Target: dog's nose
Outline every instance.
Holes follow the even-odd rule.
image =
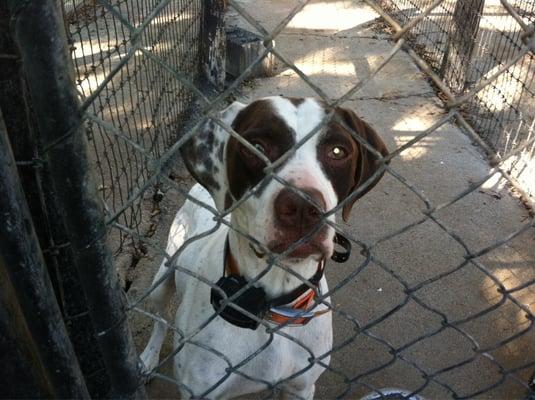
[[[280,192],[275,200],[274,206],[276,219],[282,228],[288,228],[303,229],[312,227],[320,221],[322,213],[325,208],[325,201],[322,194],[318,190],[309,188],[307,189],[300,189],[300,191],[307,194],[317,206],[313,204],[289,188],[285,188]]]

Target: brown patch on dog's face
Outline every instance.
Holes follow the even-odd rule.
[[[301,144],[275,172],[283,179],[305,187],[317,187],[326,194],[330,210],[346,199],[369,179],[381,166],[380,158],[355,139],[355,135],[363,139],[384,156],[388,155],[385,145],[374,130],[351,111],[343,108],[335,108],[335,118],[309,139],[307,135],[326,117],[328,104],[312,99],[273,97],[256,101],[247,106],[236,101],[219,114],[220,119],[260,151],[273,163],[299,142]],[[279,186],[283,185],[265,177],[266,162],[253,151],[241,143],[213,121],[209,121],[201,128],[200,132],[182,146],[181,151],[186,165],[195,179],[210,192],[219,210],[228,209],[249,190],[262,181],[262,187],[254,194],[257,198],[268,191],[275,196]],[[366,184],[366,189],[345,204],[343,210],[343,218],[347,220],[353,203],[376,185],[382,174],[378,174],[371,183]]]
[[[322,140],[318,152],[318,157],[332,183],[340,202],[349,196],[359,187],[364,184],[380,168],[380,159],[355,139],[354,135],[358,135],[385,158],[389,153],[384,143],[376,132],[365,122],[358,117],[350,110],[342,108],[337,108],[333,120],[328,124],[328,128],[325,136]],[[353,204],[376,185],[382,177],[384,171],[370,182],[364,191],[345,204],[343,208],[343,219],[347,222]],[[346,124],[346,128],[340,121]],[[346,129],[350,128],[353,132]]]
[[[355,184],[355,172],[358,167],[359,159],[360,158],[358,145],[349,132],[333,120],[329,124],[325,133],[318,145],[317,155],[318,159],[331,183],[339,201],[346,198],[349,194],[351,189]]]
[[[295,143],[294,134],[283,119],[277,115],[269,100],[260,100],[254,102],[239,112],[232,125],[233,129],[266,156],[272,163],[292,147]],[[263,170],[266,166],[265,162],[232,136],[228,141],[226,154],[229,189],[235,200],[240,199],[246,191],[260,182],[265,176]]]

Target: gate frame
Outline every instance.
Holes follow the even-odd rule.
[[[18,46],[33,108],[37,120],[39,135],[50,170],[52,179],[74,254],[74,261],[88,305],[89,311],[111,383],[113,397],[128,398],[146,398],[136,351],[126,317],[126,302],[121,290],[114,268],[112,255],[106,243],[107,228],[100,199],[90,172],[86,149],[86,141],[80,104],[75,87],[73,70],[61,13],[56,2],[52,0],[20,2],[16,0],[8,0],[13,37]]]

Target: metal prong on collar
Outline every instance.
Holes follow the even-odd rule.
[[[349,258],[351,254],[351,244],[349,240],[339,233],[337,231],[334,238],[334,243],[335,243],[344,248],[345,252],[339,252],[335,250],[334,251],[331,257],[332,260],[338,263],[342,263],[346,262]]]

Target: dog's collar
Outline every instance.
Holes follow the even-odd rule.
[[[318,311],[308,311],[314,305],[317,293],[320,292],[319,283],[323,276],[325,263],[324,259],[320,259],[317,269],[313,277],[308,280],[309,284],[303,283],[291,292],[268,301],[270,307],[263,319],[275,324],[286,324],[289,326],[301,326],[306,324],[313,318],[331,310],[328,308]],[[241,276],[237,263],[230,250],[227,239],[225,254],[224,274],[228,276]]]
[[[239,297],[234,299],[233,303],[259,319],[263,319],[275,324],[284,324],[296,326],[306,325],[312,318],[330,311],[329,307],[318,311],[311,311],[316,301],[317,295],[320,291],[319,284],[324,272],[325,260],[323,259],[318,263],[318,267],[314,276],[291,292],[270,300],[263,288],[252,286],[242,291]],[[225,244],[223,267],[223,275],[216,284],[217,288],[212,288],[210,298],[211,304],[218,315],[230,323],[239,327],[254,329],[258,328],[259,322],[231,306],[225,305],[224,300],[241,290],[249,283],[240,274],[240,269],[230,251],[227,237]],[[331,258],[337,262],[344,262],[349,258],[351,247],[350,242],[341,235],[337,233],[334,240],[337,244],[345,249],[344,253],[335,251]]]
[[[301,326],[305,325],[313,319],[313,318],[326,313],[330,311],[330,308],[326,308],[316,311],[311,310],[316,300],[316,292],[322,293],[318,285],[315,290],[311,289],[311,288],[289,305],[276,307],[271,307],[265,318],[268,321],[275,324],[286,324],[289,326]]]

